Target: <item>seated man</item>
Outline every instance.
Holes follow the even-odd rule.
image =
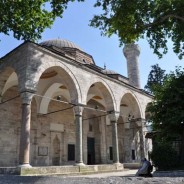
[[[142,162],[142,167],[137,171],[136,176],[153,177],[152,176],[151,171],[152,173],[152,167],[150,162],[145,158],[141,160]]]

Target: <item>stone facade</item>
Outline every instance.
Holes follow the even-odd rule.
[[[17,166],[27,167],[34,166],[69,165],[80,165],[87,164],[92,165],[96,164],[125,163],[139,162],[142,157],[147,155],[144,127],[145,123],[146,115],[145,111],[148,103],[152,101],[152,97],[140,90],[137,85],[133,85],[128,79],[122,81],[117,79],[122,78],[118,73],[116,78],[103,69],[95,65],[92,56],[80,50],[74,44],[67,48],[55,48],[41,44],[41,45],[30,42],[26,42],[15,49],[1,59],[0,66],[0,92],[1,96],[0,109],[0,167]]]

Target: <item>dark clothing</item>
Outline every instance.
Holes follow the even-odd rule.
[[[151,177],[152,177],[151,171],[152,173],[152,168],[151,164],[148,160],[144,159],[142,165],[142,167],[137,171],[136,176]]]

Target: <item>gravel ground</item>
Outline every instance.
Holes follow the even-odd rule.
[[[1,175],[0,178],[0,184],[25,184],[23,183],[30,184],[184,184],[184,177],[168,178],[170,177],[155,177],[151,178],[135,177],[121,176],[101,177],[89,177],[85,176],[81,177],[59,176],[21,176],[5,175]]]

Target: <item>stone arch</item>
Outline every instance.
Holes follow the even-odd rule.
[[[46,60],[50,60],[47,62],[41,63],[40,67],[39,65],[39,70],[38,70],[30,75],[32,83],[32,88],[34,88],[37,92],[39,86],[40,78],[43,74],[46,71],[52,68],[56,69],[59,73],[63,73],[67,83],[68,80],[68,86],[67,86],[70,92],[71,100],[72,102],[77,103],[81,102],[81,90],[78,83],[77,79],[74,74],[69,67],[68,67],[60,61],[55,59],[56,58],[47,58],[43,57],[42,59]]]
[[[112,110],[116,110],[116,103],[114,95],[111,88],[110,87],[103,79],[95,77],[91,82],[90,81],[86,87],[85,95],[86,98],[84,103],[87,104],[87,102],[91,99],[88,97],[94,98],[92,97],[96,96],[95,92],[99,93],[99,96],[100,94],[102,98],[103,96],[103,100],[99,101],[106,109],[107,111]],[[94,88],[96,89],[93,89]]]
[[[121,101],[120,108],[120,112],[123,113],[124,118],[122,119],[127,119],[129,115],[135,116],[133,117],[135,118],[142,118],[141,111],[141,107],[140,109],[139,103],[135,97],[132,93],[125,93],[122,98]]]
[[[128,98],[126,99],[130,99],[130,103],[131,105],[135,104],[136,106],[135,108],[137,109],[136,113],[136,117],[139,118],[144,118],[143,115],[144,113],[142,111],[141,105],[137,97],[133,92],[129,90],[125,90],[121,98],[118,103],[120,104],[118,105],[120,109],[119,108],[120,113],[122,109],[121,109],[123,101],[121,100]],[[127,101],[126,103],[128,103],[128,101],[129,100],[124,100]],[[127,105],[129,104],[125,104]]]
[[[38,112],[42,113],[46,113],[48,108],[48,105],[51,99],[48,99],[54,97],[51,95],[55,94],[56,96],[57,91],[59,94],[59,90],[61,91],[60,87],[62,87],[66,88],[67,92],[65,95],[65,99],[66,98],[68,102],[75,103],[75,104],[79,103],[79,102],[81,98],[81,94],[76,79],[74,82],[73,79],[64,69],[59,66],[54,66],[49,68],[48,68],[40,75],[40,79],[37,86],[37,93],[42,96],[49,97],[47,98],[37,98],[38,103],[40,103],[40,108],[39,106]],[[77,87],[76,85],[77,83]]]
[[[0,76],[0,94],[2,97],[4,93],[10,88],[15,85],[18,85],[18,77],[16,72],[14,68],[10,67],[5,68],[1,73]]]
[[[46,113],[47,113],[49,102],[50,104],[50,100],[55,93],[55,95],[59,94],[57,95],[61,94],[59,92],[61,91],[60,86],[61,88],[61,83],[56,83],[52,84],[49,88],[47,88],[46,92],[42,95],[48,98],[43,98],[41,101],[39,109],[39,113],[45,114]],[[70,99],[69,95],[65,93],[64,96],[66,100],[67,98],[68,103],[70,101],[69,97]]]
[[[141,110],[139,102],[137,98],[131,91],[127,90],[125,90],[123,95],[120,101],[120,116],[118,122],[118,133],[119,147],[121,147],[120,154],[120,161],[123,162],[129,162],[138,161],[140,158],[140,147],[141,142],[140,137],[141,127],[139,124],[140,119],[141,121],[142,115]]]
[[[107,161],[105,157],[107,156],[106,149],[101,141],[106,139],[106,117],[107,112],[105,111],[112,111],[116,109],[114,96],[110,87],[105,81],[98,77],[94,77],[89,83],[85,84],[83,90],[84,97],[83,99],[83,103],[87,105],[87,108],[84,108],[83,115],[83,129],[85,130],[83,133],[83,146],[85,151],[84,156],[84,163],[89,164],[94,164],[107,163]]]
[[[10,88],[14,86],[17,86],[18,84],[18,77],[16,73],[14,71],[9,77],[6,82],[2,91],[2,97],[4,93]]]

